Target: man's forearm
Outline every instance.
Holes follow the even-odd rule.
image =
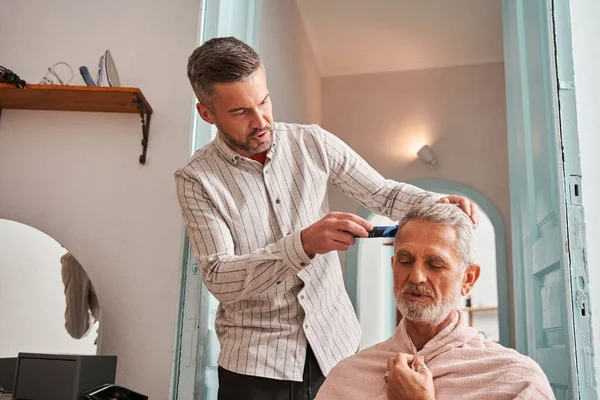
[[[298,231],[286,236],[277,242],[249,254],[241,255],[235,255],[224,253],[214,253],[206,255],[205,249],[199,248],[194,249],[198,263],[201,267],[203,279],[210,292],[221,302],[229,302],[252,298],[266,291],[274,285],[290,276],[299,272],[310,264],[311,259],[303,250],[300,237],[301,233]]]

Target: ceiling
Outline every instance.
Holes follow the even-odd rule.
[[[309,41],[313,49],[322,76],[333,76],[423,69],[503,61],[502,22],[502,11],[501,0],[295,0]]]

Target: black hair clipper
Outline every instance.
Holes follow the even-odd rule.
[[[372,230],[367,233],[369,233],[367,238],[391,238],[395,237],[398,230],[398,225],[393,226],[375,226]],[[356,235],[353,236],[360,238]]]

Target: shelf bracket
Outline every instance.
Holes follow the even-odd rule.
[[[142,126],[142,138],[141,142],[142,146],[142,153],[139,157],[139,161],[141,164],[145,164],[147,151],[151,114],[144,103],[140,101],[137,95],[134,95],[133,101],[136,105],[140,113],[141,120]],[[2,116],[2,110],[0,107],[0,120]]]
[[[141,164],[145,164],[146,160],[147,149],[148,143],[151,114],[143,101],[142,102],[138,95],[133,95],[133,101],[136,105],[140,113],[141,120],[142,126],[142,138],[141,142],[142,146],[142,153],[139,157],[139,161]]]

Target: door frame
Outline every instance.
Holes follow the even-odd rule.
[[[172,357],[171,380],[169,391],[169,400],[195,400],[204,399],[204,367],[207,361],[208,351],[206,347],[208,333],[209,301],[209,293],[202,281],[196,261],[192,253],[187,232],[183,226],[179,279],[179,294],[176,306],[175,337]],[[228,36],[234,36],[256,48],[258,43],[262,0],[244,0],[241,7],[238,0],[201,0],[198,28],[198,46],[210,38]],[[190,135],[190,155],[214,138],[215,132],[212,126],[201,122],[195,109],[196,99],[194,95],[192,114],[192,131]]]
[[[547,26],[539,25],[539,29],[547,29],[548,35],[545,51],[550,52],[549,60],[544,60],[544,69],[539,73],[546,74],[552,85],[550,95],[553,107],[553,116],[556,130],[550,133],[557,136],[556,153],[557,184],[559,200],[558,211],[561,222],[560,232],[565,248],[561,250],[565,271],[566,290],[564,296],[571,301],[564,308],[569,325],[565,327],[569,340],[573,345],[572,354],[573,359],[571,371],[572,393],[575,399],[597,399],[597,390],[589,292],[589,279],[585,254],[585,232],[583,207],[581,201],[581,174],[576,110],[569,0],[544,0],[548,11],[545,20]],[[506,85],[509,148],[511,189],[516,187],[511,178],[524,174],[519,165],[517,135],[521,123],[529,118],[527,80],[527,46],[523,32],[530,28],[532,21],[525,20],[522,9],[525,0],[503,0],[503,24],[510,20],[512,33],[517,37],[517,49],[505,48],[505,64],[512,69],[513,82]],[[532,289],[526,285],[523,263],[524,245],[519,227],[528,216],[522,215],[518,206],[511,210],[511,223],[513,231],[513,280],[515,304],[525,304],[525,290]],[[538,333],[529,328],[525,308],[514,307],[516,350],[535,359],[532,343]],[[516,190],[511,190],[511,205],[518,205],[521,199]]]
[[[571,298],[574,317],[574,327],[578,390],[581,399],[598,399],[596,375],[596,366],[591,315],[592,311],[589,290],[590,285],[586,255],[586,246],[585,218],[582,200],[582,178],[575,92],[571,21],[569,0],[553,0],[553,23],[555,35],[556,77],[558,92],[559,121],[563,150],[563,169],[565,185],[567,245],[571,282]]]

